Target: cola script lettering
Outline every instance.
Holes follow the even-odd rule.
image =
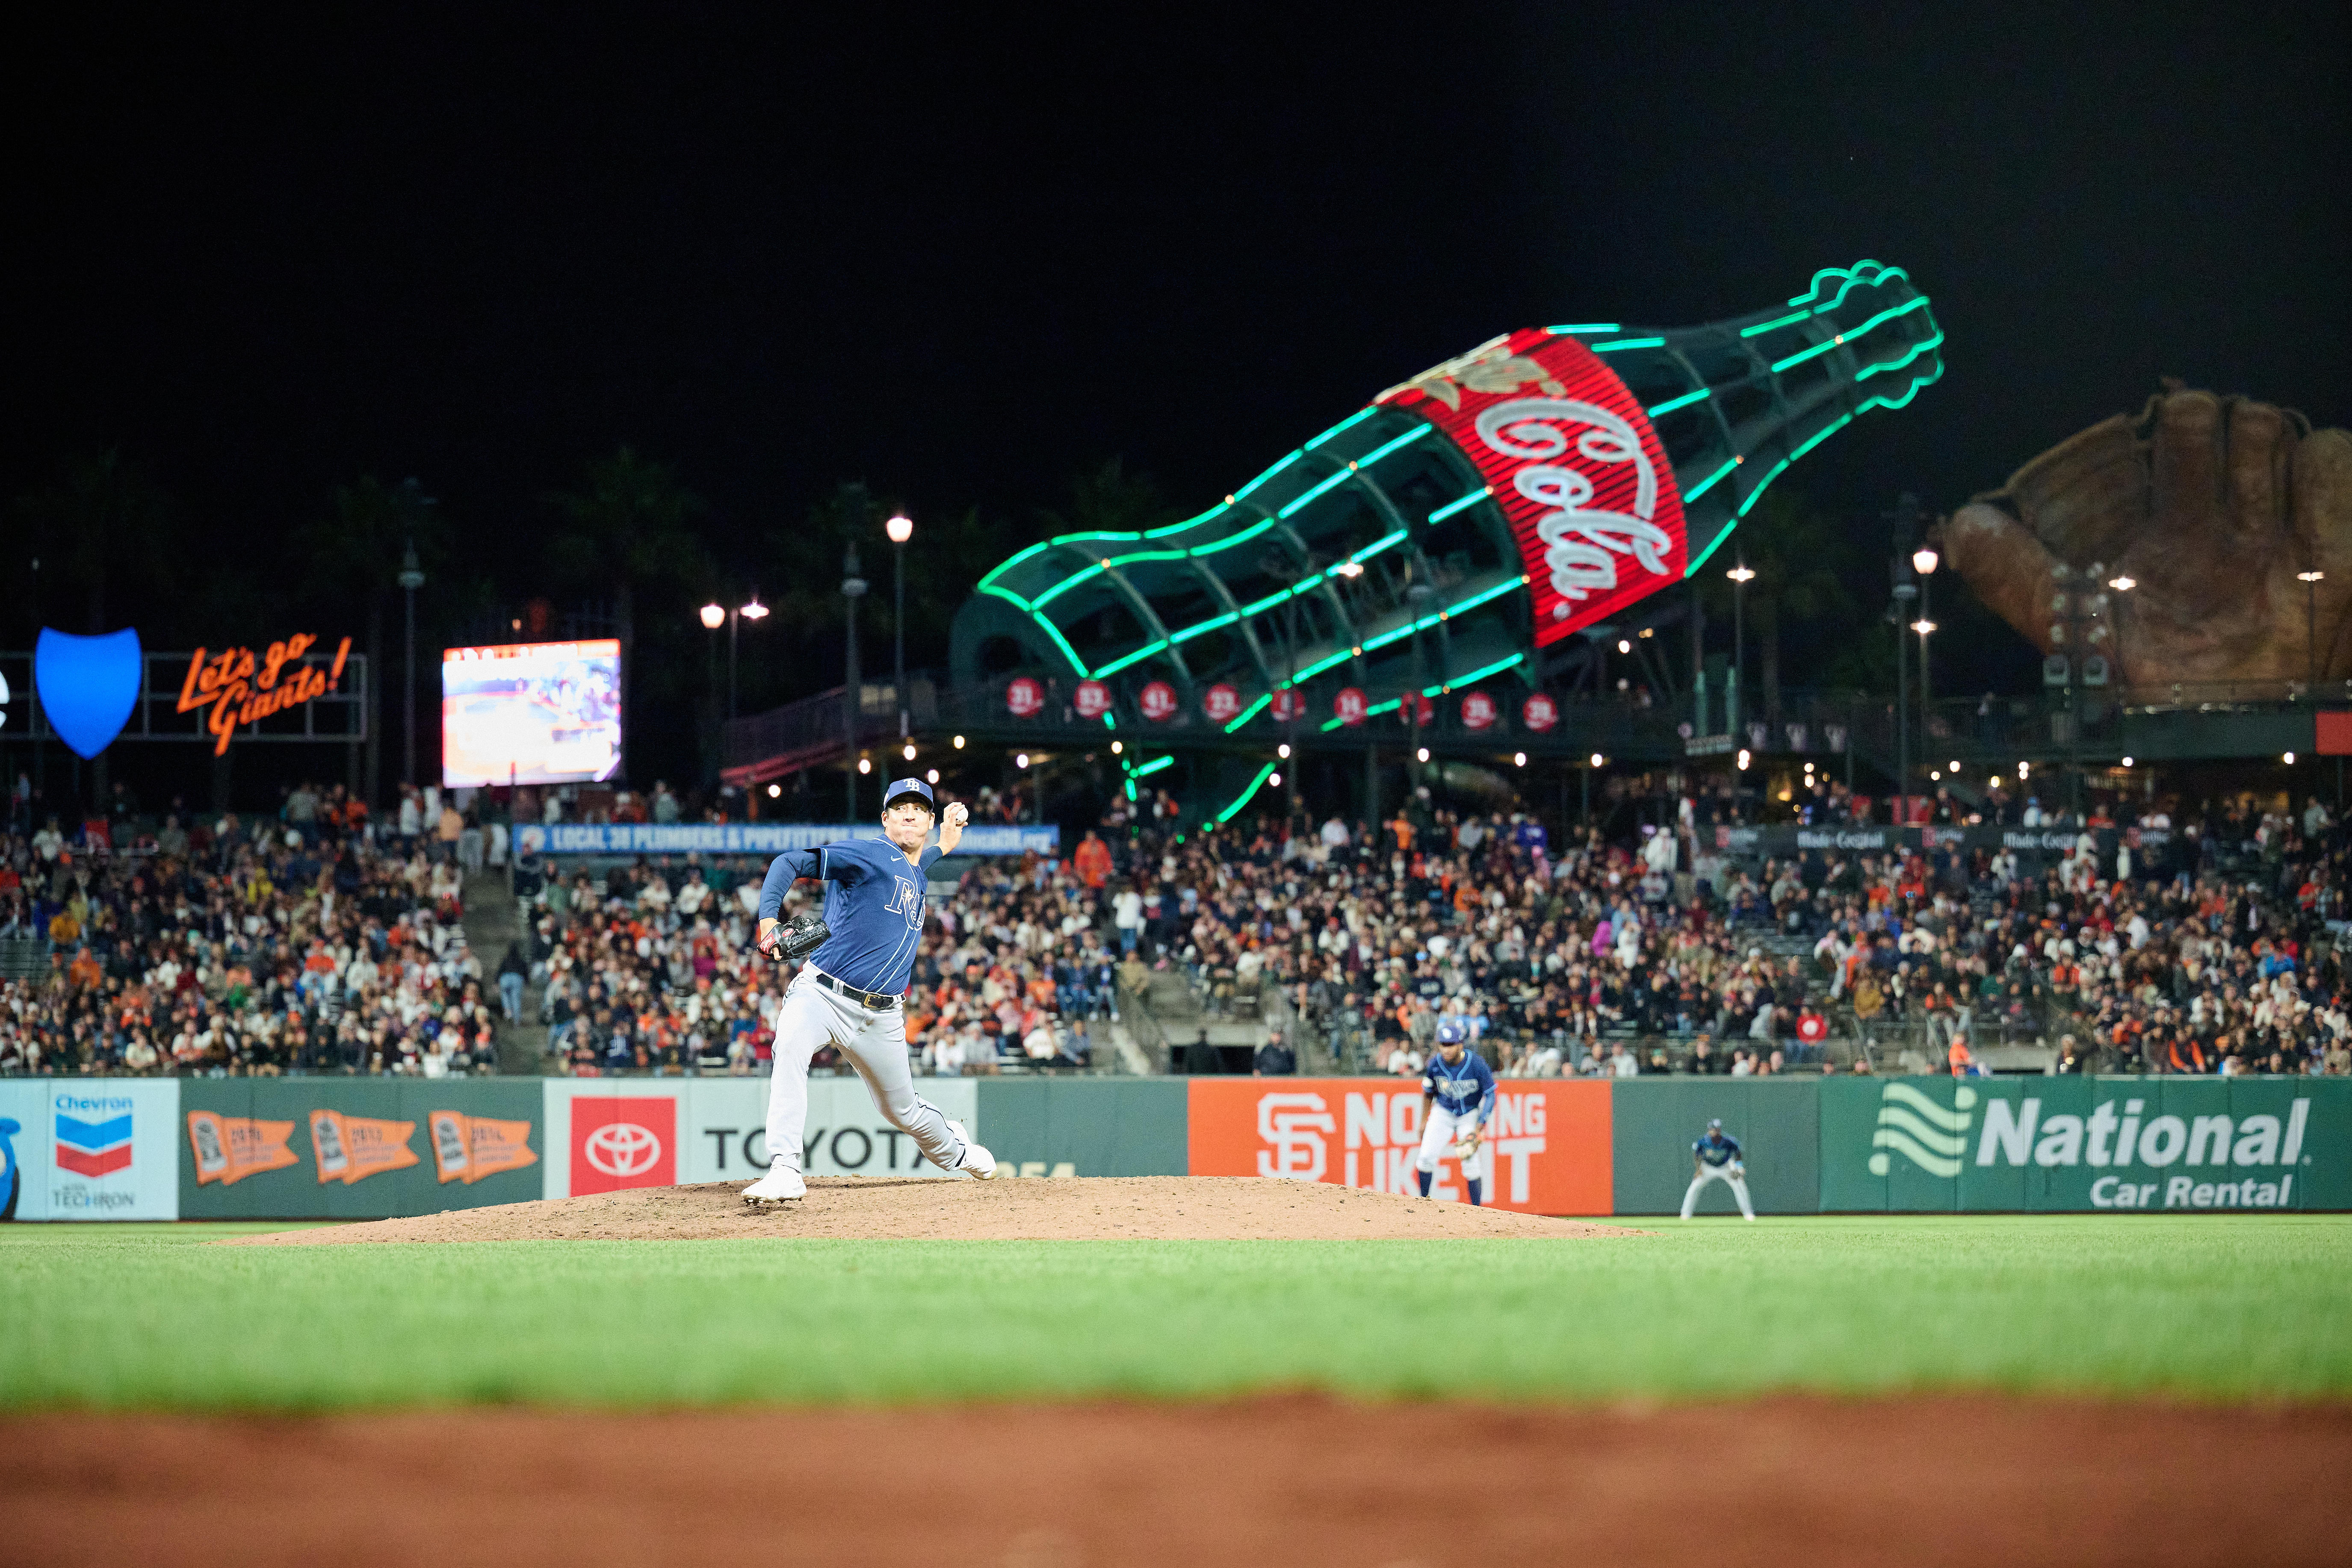
[[[1491,452],[1524,462],[1511,480],[1520,497],[1549,510],[1536,523],[1552,587],[1565,601],[1579,601],[1619,586],[1618,556],[1630,554],[1649,574],[1666,576],[1675,541],[1654,520],[1659,492],[1658,478],[1631,423],[1600,405],[1571,398],[1513,398],[1479,412],[1475,420],[1475,433]],[[1592,465],[1633,464],[1636,484],[1633,515],[1592,507],[1595,481],[1583,468],[1556,462],[1570,453]],[[1566,618],[1570,605],[1555,606],[1555,617]],[[1569,431],[1583,426],[1571,441]]]
[[[257,658],[249,647],[232,647],[213,654],[200,647],[194,652],[174,710],[184,713],[209,708],[203,723],[215,740],[215,755],[225,754],[237,727],[310,701],[332,689],[339,681],[351,650],[351,637],[341,638],[330,668],[310,665],[306,659],[320,639],[304,632],[271,645]]]

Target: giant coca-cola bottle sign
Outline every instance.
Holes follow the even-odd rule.
[[[1382,393],[1378,402],[1415,411],[1437,425],[1470,458],[1512,526],[1530,584],[1537,645],[1549,644],[1682,578],[1688,558],[1683,508],[1671,467],[1643,409],[1618,376],[1582,342],[1540,329],[1525,328]]]

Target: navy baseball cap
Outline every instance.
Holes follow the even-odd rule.
[[[917,797],[936,816],[937,805],[934,792],[929,783],[912,777],[891,782],[886,788],[883,809],[887,811],[902,798],[909,796]]]
[[[1707,1124],[1710,1131],[1717,1131],[1721,1129],[1722,1123],[1719,1119],[1711,1119]]]

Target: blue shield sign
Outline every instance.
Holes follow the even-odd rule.
[[[142,666],[142,647],[135,628],[90,637],[44,628],[38,634],[35,657],[35,687],[43,710],[56,733],[77,755],[90,760],[110,744],[126,723],[140,692]]]

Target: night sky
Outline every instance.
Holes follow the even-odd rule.
[[[199,552],[268,574],[270,547],[361,474],[421,478],[506,595],[537,592],[546,493],[624,441],[672,464],[711,505],[701,523],[733,575],[772,585],[798,567],[753,543],[850,477],[925,511],[980,505],[1017,547],[1076,473],[1117,454],[1203,505],[1386,385],[1507,328],[1565,320],[1696,322],[1785,299],[1823,266],[1877,257],[1910,269],[1946,327],[1948,376],[1906,410],[1857,422],[1787,480],[1860,530],[1906,487],[1945,510],[2083,425],[2140,404],[2162,374],[2302,407],[2318,425],[2352,423],[2352,117],[2345,8],[2076,7],[1796,7],[1653,5],[1292,10],[1143,30],[1106,13],[1030,26],[994,8],[832,7],[833,18],[674,7],[621,24],[502,5],[490,19],[51,17],[7,51],[9,343],[0,415],[0,487],[23,494],[78,453],[118,444],[172,493]]]

